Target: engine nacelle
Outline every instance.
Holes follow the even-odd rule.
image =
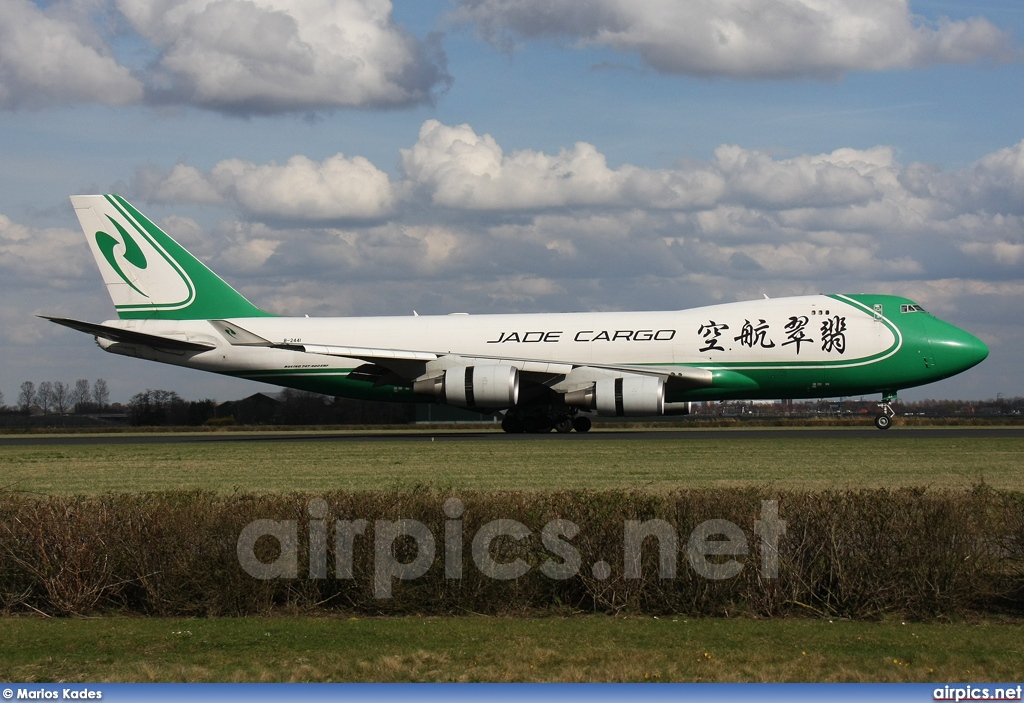
[[[630,377],[598,380],[594,385],[586,389],[570,392],[565,395],[565,403],[589,410],[594,410],[601,416],[653,416],[665,414],[665,384],[662,378],[650,376]]]
[[[518,401],[519,387],[519,371],[514,367],[506,365],[490,365],[486,366],[465,366],[448,369],[440,376],[414,382],[414,392],[439,396],[447,404],[465,408],[507,408],[515,405]]]

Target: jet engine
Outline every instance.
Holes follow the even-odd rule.
[[[651,376],[636,376],[599,380],[590,387],[566,393],[564,399],[565,404],[588,410],[594,410],[601,416],[651,416],[665,414],[665,384],[662,378]]]
[[[439,376],[414,382],[413,389],[417,393],[439,396],[447,404],[465,408],[506,408],[514,406],[518,402],[519,388],[519,371],[514,367],[506,365],[489,365],[485,366],[464,366],[447,369]]]

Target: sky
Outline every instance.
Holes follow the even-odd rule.
[[[986,341],[992,352],[983,364],[955,378],[900,393],[904,399],[1022,397],[1024,248],[1024,6],[1017,0],[694,0],[54,0],[1,0],[0,5],[0,391],[12,406],[21,383],[105,378],[116,402],[148,388],[174,390],[187,399],[231,400],[273,387],[105,354],[86,336],[37,318],[40,313],[101,322],[115,315],[67,196],[114,192],[123,195],[258,306],[279,314],[336,316],[678,309],[748,299],[817,293],[901,294]]]

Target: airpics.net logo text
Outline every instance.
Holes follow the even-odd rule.
[[[493,547],[500,539],[523,543],[537,534],[519,520],[499,518],[485,522],[471,535],[467,535],[463,519],[465,505],[457,498],[448,498],[443,505],[444,517],[441,564],[446,579],[463,579],[465,546],[469,544],[472,563],[484,577],[506,581],[523,577],[535,568],[552,580],[570,579],[586,573],[599,582],[611,578],[617,567],[626,579],[641,579],[644,549],[657,549],[659,579],[676,579],[682,554],[696,576],[714,581],[737,577],[746,566],[740,559],[751,554],[750,541],[742,528],[727,519],[711,519],[700,523],[682,540],[674,525],[662,519],[625,520],[622,526],[621,557],[614,563],[600,559],[586,565],[574,541],[581,538],[579,524],[567,519],[549,519],[539,531],[542,557],[535,567],[519,556],[505,560],[496,559]],[[374,597],[391,599],[394,581],[410,581],[424,576],[438,561],[438,540],[427,524],[413,519],[373,520],[371,537],[366,533],[372,522],[366,519],[326,519],[330,509],[326,500],[319,498],[308,501],[308,561],[305,578],[328,579],[328,545],[333,542],[335,579],[355,579],[356,540],[366,540],[370,552]],[[257,519],[246,525],[237,538],[236,553],[243,571],[260,580],[299,578],[299,520]],[[780,538],[785,534],[786,521],[779,518],[777,500],[764,500],[752,527],[761,559],[756,567],[762,579],[778,578]],[[277,541],[277,556],[268,562],[257,557],[257,542],[266,538]],[[403,556],[415,555],[405,561],[397,555],[401,543]]]
[[[1019,684],[1015,686],[1002,686],[998,687],[963,685],[946,685],[933,690],[933,700],[940,701],[958,701],[1021,700],[1023,686]]]

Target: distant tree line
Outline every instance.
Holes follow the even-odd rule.
[[[27,415],[38,412],[44,415],[54,414],[63,415],[71,413],[82,414],[103,412],[110,404],[109,392],[106,381],[100,377],[91,384],[88,379],[79,379],[72,385],[59,381],[42,381],[37,385],[31,381],[21,383],[14,411]],[[0,407],[3,407],[3,394],[0,392]]]
[[[214,400],[186,401],[173,391],[148,389],[133,396],[126,406],[128,424],[135,426],[196,426],[206,424],[287,425],[376,424],[397,424],[409,422],[414,418],[409,405],[354,400],[289,389],[284,390],[275,395],[259,393],[244,399],[217,404]]]
[[[15,405],[9,408],[4,405],[4,396],[0,392],[0,409],[9,415],[33,416],[38,423],[39,417],[76,415],[85,416],[104,415],[107,419],[116,414],[132,426],[197,426],[205,424],[309,425],[352,424],[399,424],[414,421],[414,411],[412,405],[355,400],[290,389],[285,389],[276,394],[259,393],[244,399],[219,404],[211,399],[187,402],[174,391],[159,389],[148,389],[132,396],[126,405],[111,403],[107,382],[101,378],[91,382],[87,379],[79,379],[72,385],[62,381],[22,382]]]
[[[127,406],[128,423],[135,426],[160,426],[164,425],[193,426],[203,425],[214,416],[215,402],[209,398],[199,401],[185,401],[174,391],[148,389],[133,396]]]
[[[410,405],[355,400],[290,389],[285,389],[274,396],[259,393],[244,399],[217,404],[214,400],[185,401],[174,391],[148,389],[133,396],[127,405],[129,424],[139,426],[177,425],[182,426],[194,426],[206,424],[289,425],[382,424],[400,424],[412,421],[413,413]]]
[[[79,379],[72,385],[62,381],[22,382],[15,404],[8,408],[0,391],[0,407],[7,415],[46,416],[119,414],[130,424],[138,426],[225,424],[266,425],[299,425],[400,424],[416,421],[414,405],[355,400],[287,388],[275,394],[258,393],[244,399],[217,404],[214,400],[185,401],[174,391],[148,389],[133,396],[126,406],[111,403],[107,382],[100,378],[93,381]],[[763,402],[735,401],[694,403],[694,415],[713,415],[788,416],[870,414],[877,411],[878,399],[833,399]],[[942,400],[900,401],[897,405],[898,414],[943,417],[1024,415],[1024,397],[1000,397],[995,399],[966,401]]]

